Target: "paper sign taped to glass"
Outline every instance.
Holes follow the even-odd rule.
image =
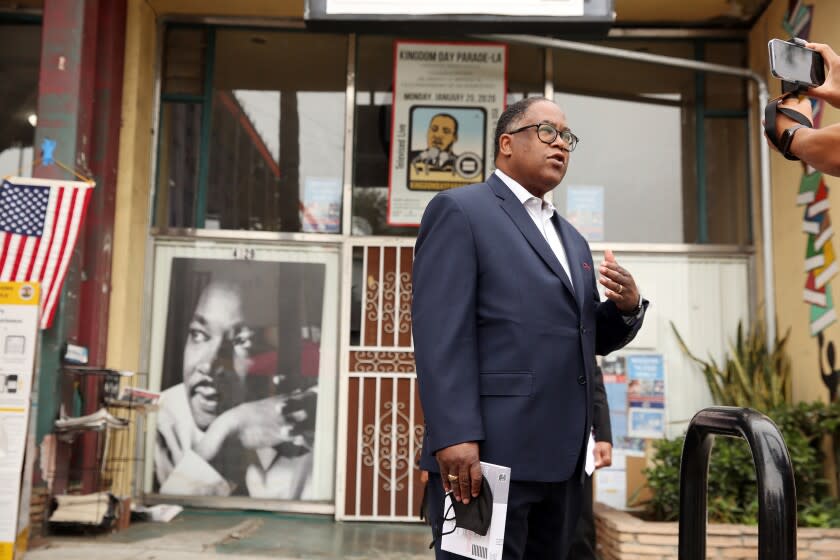
[[[477,560],[501,560],[503,548],[509,487],[510,483],[510,468],[483,462],[481,462],[481,471],[490,488],[493,498],[492,515],[489,529],[484,537],[472,531],[456,527],[455,516],[450,513],[444,523],[442,529],[441,549],[459,555]],[[445,499],[444,511],[450,510],[451,499],[448,495]]]

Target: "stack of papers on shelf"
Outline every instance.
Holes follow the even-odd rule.
[[[55,432],[60,434],[90,430],[102,431],[106,428],[123,429],[130,425],[128,420],[115,417],[108,412],[106,408],[101,408],[94,413],[84,416],[72,418],[67,417],[62,413],[59,419],[55,421]]]

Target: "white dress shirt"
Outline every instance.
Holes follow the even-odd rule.
[[[559,235],[551,219],[557,209],[550,202],[536,197],[526,190],[523,186],[497,168],[495,173],[508,187],[523,205],[535,225],[547,242],[557,258],[566,274],[570,283],[574,289],[567,256]]]

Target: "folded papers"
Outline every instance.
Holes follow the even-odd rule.
[[[55,495],[56,508],[49,517],[49,522],[55,524],[90,525],[108,527],[116,517],[116,506],[118,502],[114,496],[107,492],[100,492],[86,495]]]
[[[101,431],[107,428],[122,429],[127,428],[130,422],[126,419],[118,418],[114,416],[105,408],[101,408],[93,413],[88,415],[77,417],[68,417],[61,413],[60,418],[55,421],[55,433],[59,435],[72,436],[75,432],[79,432],[88,430]]]

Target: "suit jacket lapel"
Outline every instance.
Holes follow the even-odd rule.
[[[581,253],[571,241],[574,238],[571,225],[559,215],[556,211],[552,218],[564,247],[575,290],[575,296],[580,310],[582,311],[584,300],[584,294],[588,292],[588,288],[585,284],[583,272],[583,263],[586,262],[586,256]]]
[[[500,200],[500,205],[517,227],[537,254],[561,280],[569,293],[574,296],[575,291],[573,290],[568,277],[545,239],[538,229],[520,201],[503,182],[494,173],[487,182]]]

